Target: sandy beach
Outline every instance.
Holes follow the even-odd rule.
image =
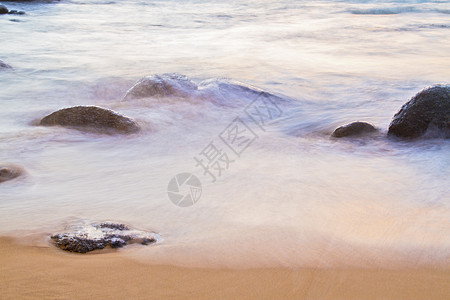
[[[163,299],[328,299],[447,299],[450,295],[450,270],[404,269],[399,270],[327,269],[255,269],[243,270],[221,269],[191,269],[168,266],[147,265],[122,256],[124,250],[84,255],[66,253],[51,247],[40,247],[19,245],[10,238],[0,238],[1,271],[0,276],[1,299]]]

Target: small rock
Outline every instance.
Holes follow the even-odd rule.
[[[5,14],[7,14],[9,11],[7,7],[3,5],[0,5],[0,15]]]
[[[26,13],[23,11],[12,10],[8,12],[8,14],[19,15],[23,15]]]
[[[332,136],[337,138],[353,136],[359,136],[376,132],[377,130],[374,126],[368,123],[364,122],[355,122],[339,127],[333,132]]]
[[[107,222],[99,224],[97,223],[86,224],[69,227],[69,232],[65,233],[58,233],[51,236],[56,246],[66,251],[81,253],[86,253],[92,251],[106,248],[108,246],[112,248],[119,248],[132,243],[139,243],[143,245],[148,245],[156,242],[157,238],[156,234],[132,229],[126,225]]]
[[[111,110],[95,106],[76,106],[78,107],[64,108],[45,117],[40,121],[40,125],[45,126],[56,126],[56,125],[73,128],[81,130],[94,131],[102,133],[110,133],[129,134],[138,132],[140,129],[136,122],[129,118],[119,114]]]
[[[13,165],[9,166],[0,166],[0,183],[14,179],[24,174],[24,170],[21,168],[17,166],[11,166]]]
[[[389,128],[388,134],[406,138],[416,138],[421,136],[432,137],[439,137],[450,138],[450,85],[437,85],[425,89],[420,92],[403,105],[399,112],[395,114]]]

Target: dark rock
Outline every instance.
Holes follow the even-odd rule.
[[[3,5],[0,5],[0,15],[5,14],[7,14],[9,11],[7,7]]]
[[[8,166],[0,166],[0,183],[14,179],[24,174],[24,170],[22,168],[15,166],[10,165]]]
[[[130,230],[128,229],[130,228],[123,224],[119,224],[107,222],[100,224],[100,228],[107,228],[117,230],[122,230],[120,231],[126,230]]]
[[[416,95],[403,105],[399,112],[395,114],[389,128],[388,134],[406,138],[416,138],[421,136],[428,137],[439,137],[450,138],[450,86],[443,86],[437,85],[423,90]]]
[[[333,132],[332,136],[337,138],[353,136],[359,136],[376,132],[377,130],[374,126],[368,123],[364,122],[355,122],[339,127]]]
[[[111,110],[95,106],[79,106],[62,109],[47,116],[40,121],[40,125],[47,126],[56,126],[56,125],[88,131],[93,131],[103,133],[113,133],[126,134],[135,133],[140,130],[139,126],[131,119],[115,112]]]
[[[12,10],[8,12],[8,14],[19,15],[23,15],[26,13],[23,11]]]
[[[146,76],[141,79],[132,87],[127,91],[124,100],[145,98],[152,97],[162,97],[173,96],[184,97],[190,95],[192,92],[197,90],[197,85],[185,76],[178,74],[163,74],[157,75]]]
[[[99,224],[95,223],[76,226],[72,226],[69,233],[58,233],[51,236],[56,246],[64,250],[72,252],[83,253],[106,248],[108,246],[112,248],[119,248],[132,243],[139,243],[143,245],[148,245],[156,242],[157,238],[156,234],[131,229],[124,224],[108,223]]]

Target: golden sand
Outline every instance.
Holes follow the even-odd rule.
[[[259,269],[239,270],[217,269],[192,269],[169,266],[150,265],[133,260],[123,255],[121,251],[109,251],[99,254],[90,254],[86,255],[67,253],[55,248],[47,247],[24,246],[16,243],[10,238],[0,238],[1,269],[0,274],[0,299],[7,299],[450,299],[450,270],[415,269],[411,270],[313,269]]]

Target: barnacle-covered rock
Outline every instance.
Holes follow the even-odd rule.
[[[119,248],[132,243],[138,243],[144,245],[148,245],[157,242],[157,234],[132,229],[126,225],[122,224],[107,222],[103,223],[88,223],[80,225],[70,226],[67,232],[54,234],[51,237],[55,245],[63,250],[80,253],[85,253],[96,250],[103,249],[107,247],[115,248]]]

